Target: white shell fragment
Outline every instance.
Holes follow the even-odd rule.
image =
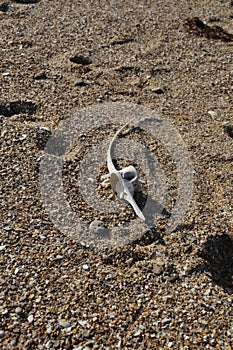
[[[131,205],[134,210],[136,214],[141,220],[146,221],[144,216],[133,197],[135,188],[139,181],[139,178],[135,167],[131,165],[122,169],[118,171],[115,167],[113,163],[111,153],[113,144],[117,137],[120,133],[129,123],[129,122],[123,126],[114,136],[109,146],[107,154],[107,162],[108,170],[110,174],[110,181],[112,189],[115,191],[120,199],[124,199],[126,201]]]

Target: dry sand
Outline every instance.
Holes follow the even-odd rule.
[[[78,1],[31,1],[0,2],[1,82],[0,108],[1,140],[1,171],[0,302],[0,349],[136,349],[233,349],[233,241],[232,189],[233,101],[233,3],[229,1],[204,0],[178,1]],[[148,107],[170,121],[182,137],[190,154],[195,170],[192,202],[183,223],[169,235],[165,234],[163,221],[156,228],[160,237],[149,233],[133,244],[103,250],[85,247],[69,238],[55,227],[43,207],[39,185],[39,166],[44,146],[51,132],[55,131],[58,123],[85,107],[106,102],[126,102]],[[75,184],[68,180],[70,172],[75,172],[75,167],[70,164],[64,169],[67,195],[75,206]],[[90,221],[99,215],[87,210],[79,212]],[[131,209],[126,208],[127,215],[119,220],[134,220]],[[165,170],[170,164],[158,153],[159,160]],[[114,130],[102,130],[95,138],[105,133],[113,135]],[[172,199],[172,180],[168,198]],[[84,142],[93,142],[91,137]]]

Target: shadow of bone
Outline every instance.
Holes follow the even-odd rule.
[[[205,260],[205,263],[207,271],[210,272],[214,283],[218,284],[225,289],[233,291],[233,238],[226,234],[221,234],[223,235],[218,235],[209,237],[205,243],[203,248],[199,254],[201,258]]]
[[[141,210],[146,209],[143,213],[145,216],[146,223],[149,227],[155,225],[155,217],[159,218],[163,217],[168,218],[170,218],[172,214],[162,205],[157,201],[151,198],[151,197],[144,193],[139,191],[140,192],[135,192],[134,197],[140,209]]]
[[[167,219],[171,217],[172,214],[157,201],[151,198],[151,197],[139,192],[136,192],[135,199],[138,204],[142,212],[146,204],[146,209],[143,213],[145,217],[145,221],[148,229],[141,237],[141,238],[134,241],[132,245],[138,244],[149,245],[157,241],[163,245],[165,245],[165,242],[162,236],[162,233],[158,226],[156,228],[156,215],[158,219],[163,217]]]

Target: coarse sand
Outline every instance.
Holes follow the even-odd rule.
[[[1,156],[0,175],[1,179],[0,248],[0,349],[9,349],[71,349],[81,350],[98,349],[140,349],[213,349],[229,350],[233,348],[233,160],[233,1],[210,0],[103,1],[41,0],[2,0],[0,4],[0,108]],[[120,103],[150,109],[169,122],[182,138],[193,165],[193,185],[190,206],[182,221],[172,233],[167,233],[165,228],[170,215],[163,215],[152,230],[141,232],[137,240],[121,245],[102,248],[82,243],[59,230],[44,207],[40,187],[40,164],[47,141],[61,122],[86,108],[103,106],[107,103],[113,107]],[[78,170],[82,159],[90,147],[104,140],[110,141],[121,124],[98,128],[94,112],[92,129],[87,129],[78,140],[79,153],[75,152],[65,159],[62,171],[64,194],[78,217],[88,224],[99,219],[110,228],[136,221],[132,208],[126,205],[113,215],[103,215],[88,205],[78,191]],[[144,144],[157,159],[167,179],[167,194],[164,208],[171,212],[176,202],[178,177],[172,158],[154,136],[136,131],[121,137],[129,142],[138,141],[143,136]],[[100,160],[100,173],[95,175],[98,196],[117,204],[117,199],[106,180],[102,181],[100,176],[106,173],[106,153]],[[121,157],[118,165],[123,167],[130,164]],[[142,168],[140,175],[146,181]],[[149,190],[145,182],[144,191]]]

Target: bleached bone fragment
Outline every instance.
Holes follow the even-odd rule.
[[[121,132],[129,123],[128,122],[119,130],[117,132],[114,136],[109,146],[107,154],[107,164],[108,170],[110,174],[110,181],[112,189],[115,191],[120,199],[123,199],[129,203],[132,207],[137,215],[141,220],[146,221],[144,216],[133,197],[134,193],[134,190],[137,185],[139,181],[139,177],[136,170],[134,166],[130,165],[118,171],[115,167],[112,160],[112,154],[111,156],[113,144],[116,139]]]

